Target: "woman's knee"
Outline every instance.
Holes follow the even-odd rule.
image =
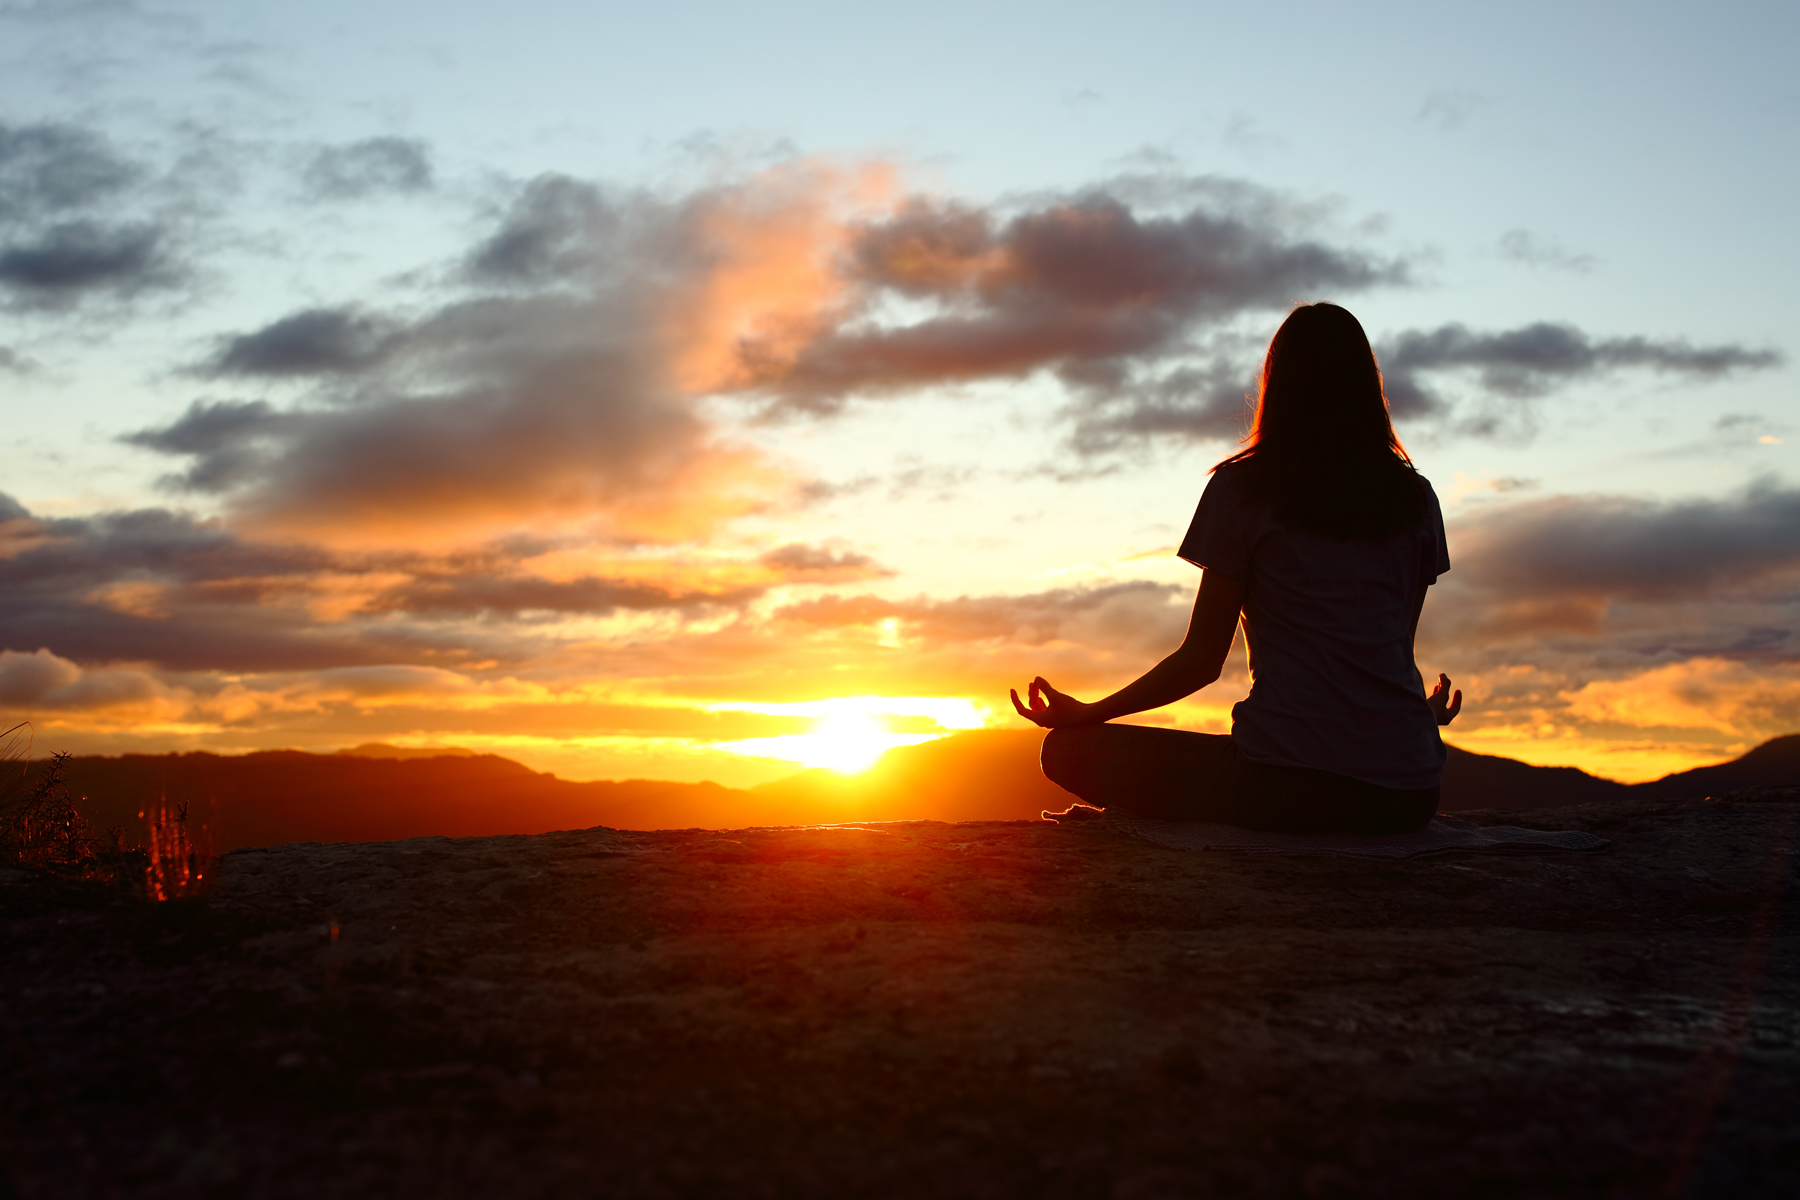
[[[1083,774],[1082,768],[1091,758],[1099,726],[1061,727],[1050,731],[1043,742],[1040,754],[1040,764],[1045,776],[1055,783],[1072,791]]]

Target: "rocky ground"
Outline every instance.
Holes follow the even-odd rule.
[[[1800,1196],[1800,789],[1765,789],[1716,801],[1612,803],[1504,816],[1504,823],[1597,830],[1617,843],[1601,855],[1457,856],[1395,864],[1174,852],[1107,828],[1018,823],[642,833],[595,830],[527,837],[289,846],[229,855],[210,898],[153,905],[118,892],[9,871],[0,887],[0,1154],[16,1197],[621,1197]]]

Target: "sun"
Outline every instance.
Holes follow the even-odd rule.
[[[805,733],[714,743],[711,748],[737,754],[791,761],[806,767],[827,769],[846,774],[856,774],[871,768],[886,750],[932,741],[956,729],[980,727],[983,717],[967,700],[907,697],[851,697],[790,704],[720,704],[717,709],[813,716],[812,728]],[[885,716],[928,716],[939,726],[936,732],[894,733]]]
[[[843,713],[817,719],[810,734],[802,735],[809,744],[802,748],[806,755],[802,761],[809,766],[822,767],[845,773],[857,773],[867,769],[888,749],[895,745],[894,736],[879,719],[865,714]]]
[[[808,767],[828,769],[846,774],[854,774],[868,770],[884,752],[897,746],[912,745],[936,739],[937,734],[899,734],[890,732],[882,721],[871,715],[859,713],[839,713],[817,719],[809,733],[768,737],[714,745],[735,753],[788,760]]]

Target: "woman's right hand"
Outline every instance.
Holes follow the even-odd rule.
[[[1093,723],[1092,707],[1056,690],[1042,676],[1033,679],[1028,688],[1029,708],[1022,702],[1016,689],[1010,690],[1009,694],[1016,711],[1022,716],[1043,728],[1054,728]]]
[[[1446,674],[1440,673],[1437,685],[1428,697],[1428,702],[1440,727],[1449,725],[1459,713],[1462,703],[1462,694],[1460,690],[1452,691],[1452,682]]]

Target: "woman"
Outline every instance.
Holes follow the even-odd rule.
[[[1216,466],[1178,555],[1204,571],[1186,638],[1178,649],[1131,684],[1097,702],[1083,703],[1034,678],[1028,690],[1029,706],[1010,693],[1020,715],[1051,731],[1041,751],[1044,773],[1090,805],[1147,817],[1208,821],[1286,833],[1390,833],[1418,829],[1436,813],[1445,752],[1437,730],[1460,711],[1461,697],[1444,674],[1428,698],[1414,660],[1413,643],[1426,590],[1449,565],[1440,505],[1393,432],[1377,364],[1361,324],[1343,307],[1322,303],[1298,307],[1277,331],[1264,360],[1255,426],[1247,448]],[[1230,736],[1104,723],[1180,700],[1217,679],[1242,616],[1253,688],[1234,709]],[[1096,815],[1075,805],[1064,816]]]

